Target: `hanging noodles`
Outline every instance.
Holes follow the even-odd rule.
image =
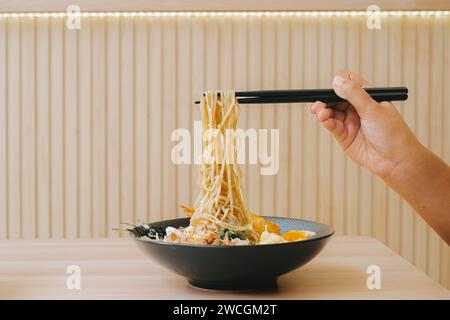
[[[250,212],[247,207],[242,184],[242,171],[237,163],[238,141],[235,136],[235,132],[239,115],[241,110],[233,92],[221,92],[209,91],[204,94],[200,102],[203,134],[203,152],[201,162],[199,166],[198,182],[200,193],[195,204],[195,211],[191,218],[191,226],[201,230],[233,230],[247,235],[250,242],[257,240],[258,236],[252,229]]]
[[[302,230],[292,230],[282,235],[277,225],[257,215],[251,213],[247,207],[242,184],[243,176],[237,160],[239,142],[235,134],[238,118],[241,110],[234,92],[225,92],[209,91],[204,93],[200,102],[203,138],[203,150],[198,172],[198,183],[200,192],[193,208],[181,206],[191,218],[189,227],[179,228],[168,227],[163,241],[205,244],[230,245],[269,244],[304,240],[314,233]]]

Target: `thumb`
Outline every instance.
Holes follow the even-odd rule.
[[[365,118],[370,117],[370,114],[378,107],[378,103],[370,97],[370,95],[357,83],[349,79],[346,79],[339,75],[337,75],[333,80],[333,88],[337,95],[342,98],[350,102],[353,106],[357,112],[360,117]]]

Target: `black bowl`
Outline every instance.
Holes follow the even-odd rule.
[[[266,288],[276,285],[277,277],[294,270],[305,264],[315,257],[324,247],[334,231],[330,226],[316,222],[298,219],[275,217],[263,217],[279,225],[282,233],[293,229],[314,231],[316,235],[306,240],[302,241],[277,244],[241,246],[214,246],[190,244],[172,243],[153,240],[144,237],[135,239],[139,247],[154,260],[176,273],[186,278],[191,285],[202,288],[220,290],[245,290]],[[189,217],[150,223],[151,227],[183,227],[189,225]]]

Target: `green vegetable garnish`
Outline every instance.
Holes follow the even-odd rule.
[[[239,232],[239,238],[242,240],[246,240],[248,236],[248,231],[246,230]]]
[[[224,240],[226,234],[228,233],[228,239],[231,240],[237,238],[238,238],[241,240],[246,240],[248,237],[248,232],[247,230],[241,231],[225,229],[220,229],[218,232],[218,237],[220,240]]]
[[[220,229],[218,233],[218,237],[220,240],[224,240],[225,235],[227,231],[227,229]]]

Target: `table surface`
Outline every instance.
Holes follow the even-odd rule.
[[[267,291],[257,292],[222,292],[197,289],[189,286],[183,278],[166,270],[140,252],[131,239],[51,240],[0,240],[0,299],[7,299],[450,299],[450,292],[435,282],[393,251],[378,241],[370,237],[334,236],[320,255],[305,266],[279,278],[278,287]],[[79,265],[81,272],[81,290],[73,290],[67,289],[66,282],[69,276],[66,272],[69,265]],[[371,265],[378,265],[381,269],[381,289],[368,290],[366,283],[368,276],[367,267]]]

